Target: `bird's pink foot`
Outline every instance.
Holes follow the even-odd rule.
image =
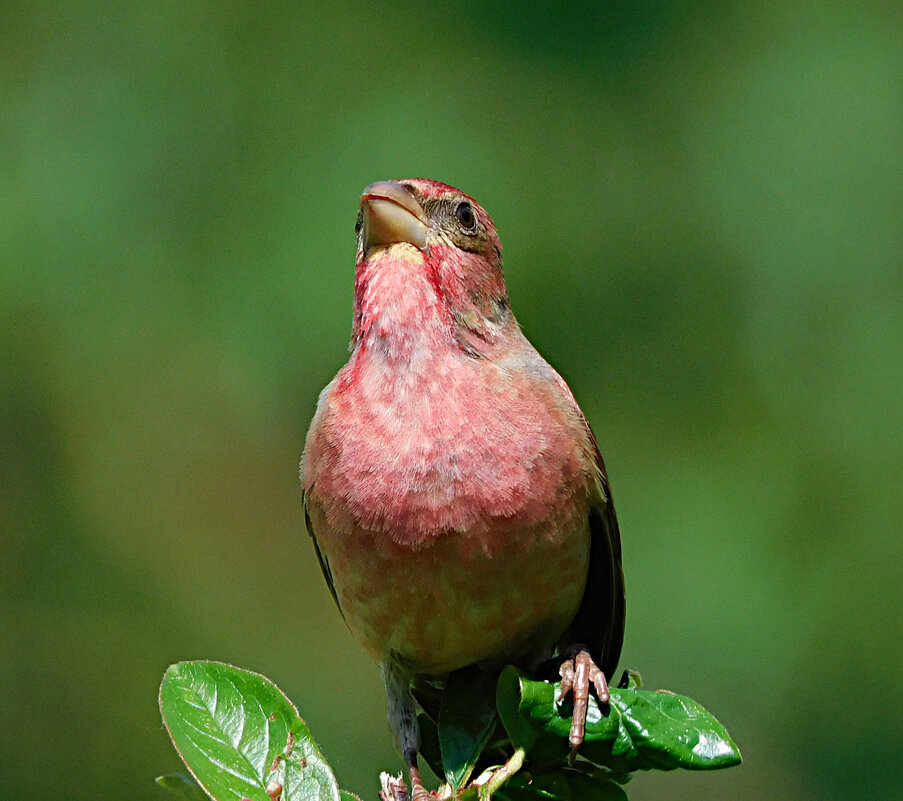
[[[594,687],[596,696],[600,704],[608,704],[610,697],[609,689],[605,676],[586,650],[580,648],[572,659],[565,660],[561,665],[559,671],[561,678],[561,699],[565,698],[569,693],[573,692],[573,705],[572,722],[569,735],[570,750],[570,764],[574,763],[577,751],[584,740],[590,683]]]
[[[413,764],[409,766],[410,779],[411,785],[411,801],[436,801],[438,795],[426,789],[422,781],[419,770],[416,764],[416,755]]]

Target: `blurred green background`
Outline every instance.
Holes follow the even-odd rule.
[[[353,275],[353,226],[361,187],[383,177],[428,176],[462,187],[489,209],[502,233],[511,301],[528,336],[569,381],[601,440],[618,502],[628,580],[628,629],[622,664],[640,668],[647,682],[697,697],[724,721],[743,748],[745,765],[720,774],[640,775],[629,786],[631,799],[898,799],[903,707],[903,536],[903,11],[898,3],[478,3],[3,3],[0,13],[0,798],[163,799],[152,778],[179,766],[155,708],[157,684],[169,662],[212,657],[264,672],[296,700],[344,785],[374,800],[379,770],[401,768],[391,746],[378,670],[342,626],[304,533],[296,466],[317,394],[346,359]]]

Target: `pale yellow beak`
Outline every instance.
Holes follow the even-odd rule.
[[[365,256],[371,248],[404,242],[409,243],[422,250],[426,250],[429,222],[421,206],[401,184],[389,181],[382,181],[368,185],[362,193],[361,204],[363,219],[363,248]]]

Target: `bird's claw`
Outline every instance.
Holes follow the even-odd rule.
[[[579,746],[584,742],[590,683],[595,690],[596,697],[600,704],[607,704],[611,698],[607,682],[603,673],[586,650],[581,649],[570,659],[564,661],[560,666],[561,686],[560,699],[564,699],[568,694],[573,693],[573,708],[571,728],[569,733],[570,753],[569,762],[573,766]]]

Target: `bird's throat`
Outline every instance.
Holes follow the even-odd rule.
[[[355,289],[355,312],[351,346],[356,350],[364,349],[370,357],[387,359],[400,367],[412,360],[419,349],[440,349],[451,344],[450,316],[435,272],[422,252],[410,244],[401,243],[377,250],[358,266]]]

